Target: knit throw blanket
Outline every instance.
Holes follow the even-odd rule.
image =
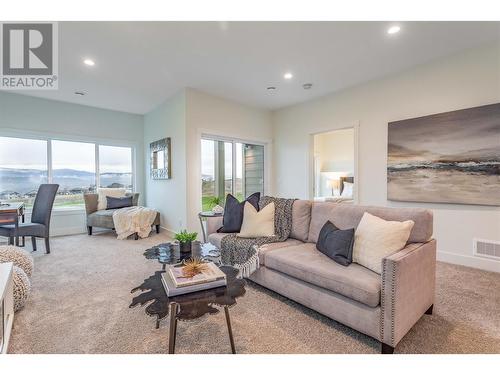
[[[235,234],[230,234],[223,237],[221,243],[221,259],[223,264],[233,266],[240,271],[239,275],[242,277],[249,277],[259,266],[259,260],[258,255],[259,247],[266,243],[279,242],[285,241],[290,236],[292,225],[292,208],[294,199],[274,198],[275,197],[263,196],[259,202],[259,208],[261,209],[271,202],[275,203],[275,216],[274,221],[275,235],[270,237],[244,238],[239,237]]]

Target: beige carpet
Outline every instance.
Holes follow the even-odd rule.
[[[27,305],[16,315],[9,353],[166,353],[168,340],[168,319],[162,322],[160,329],[154,329],[154,318],[146,316],[142,307],[128,308],[132,296],[129,291],[160,267],[158,263],[143,258],[141,251],[168,238],[163,234],[152,234],[149,239],[119,241],[110,233],[89,237],[85,235],[61,237],[52,239],[52,254],[44,255],[42,242],[36,255],[32,294]],[[397,347],[397,353],[500,353],[500,275],[439,262],[437,274],[437,298],[433,316],[425,316],[418,322]],[[231,310],[237,353],[379,353],[379,346],[376,341],[254,284],[249,284],[246,293]],[[176,352],[183,353],[230,353],[230,348],[223,313],[188,322],[179,322]]]

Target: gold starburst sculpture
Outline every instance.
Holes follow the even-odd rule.
[[[203,273],[201,272],[207,268],[206,263],[204,263],[202,259],[198,258],[193,258],[184,262],[184,265],[182,270],[183,274],[183,276],[187,278],[191,278],[198,274]]]

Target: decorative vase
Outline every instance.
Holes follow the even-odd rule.
[[[180,252],[183,253],[191,253],[192,249],[192,242],[190,241],[188,242],[180,242],[179,244],[180,248]]]
[[[224,210],[223,206],[217,205],[212,208],[212,212],[216,214],[222,214]]]

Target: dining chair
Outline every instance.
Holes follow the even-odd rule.
[[[0,226],[0,236],[9,237],[9,243],[13,240],[14,237],[25,236],[31,236],[33,250],[36,251],[36,237],[45,239],[46,254],[50,254],[49,234],[50,222],[53,205],[59,185],[57,184],[41,184],[38,190],[34,203],[31,215],[31,223],[19,223],[17,229],[14,224]]]

